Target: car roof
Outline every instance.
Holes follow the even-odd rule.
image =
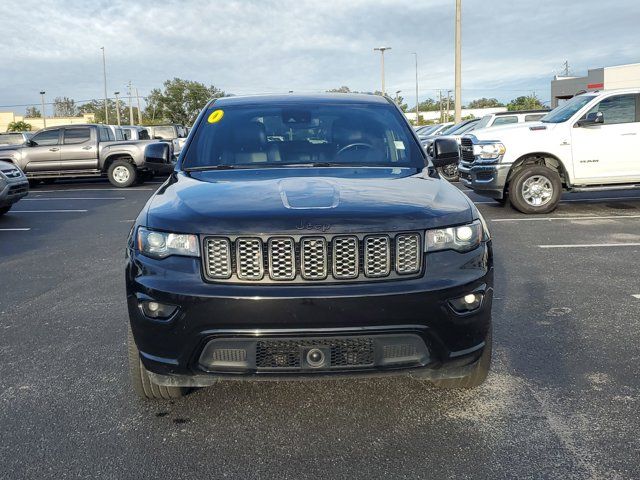
[[[551,110],[545,109],[534,109],[530,110],[523,110],[513,111],[497,112],[492,115],[499,116],[518,114],[522,114],[539,113],[547,113]]]
[[[217,106],[249,105],[262,104],[302,104],[315,103],[348,104],[388,104],[389,100],[385,97],[378,95],[370,94],[324,93],[319,93],[315,94],[280,94],[254,95],[223,97],[211,101]]]

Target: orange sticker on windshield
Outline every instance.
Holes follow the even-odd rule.
[[[209,115],[208,120],[209,123],[216,123],[220,121],[223,117],[224,113],[224,111],[219,109],[214,111]]]

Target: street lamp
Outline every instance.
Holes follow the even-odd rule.
[[[46,93],[46,91],[40,91],[42,107],[42,113],[43,123],[43,127],[46,128],[46,124],[45,105],[45,101],[44,96]]]
[[[376,51],[380,51],[381,55],[381,80],[382,95],[385,95],[385,80],[384,59],[384,52],[391,49],[391,47],[377,47],[372,50]]]
[[[397,105],[399,101],[399,95],[401,92],[401,90],[397,90],[395,93],[395,101]]]
[[[102,52],[103,66],[104,90],[104,98],[105,120],[105,124],[109,124],[108,111],[107,85],[106,68],[105,49],[103,45],[101,48]]]
[[[120,92],[118,91],[114,92],[114,93],[116,100],[116,105],[117,123],[119,127],[121,125],[120,112],[120,107],[119,96]]]
[[[416,125],[420,124],[419,118],[420,120],[419,113],[419,103],[418,82],[418,57],[417,52],[412,52],[415,57],[415,84],[416,106]]]

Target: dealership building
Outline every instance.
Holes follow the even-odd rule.
[[[571,98],[577,94],[587,91],[619,89],[622,88],[640,88],[640,63],[636,63],[609,67],[604,67],[588,70],[588,74],[582,77],[568,76],[555,76],[551,83],[551,107],[554,108],[560,103]]]

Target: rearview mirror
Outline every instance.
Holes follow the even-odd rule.
[[[585,118],[578,121],[577,124],[579,126],[587,126],[600,124],[604,124],[604,116],[603,112],[589,112]]]
[[[459,163],[460,155],[459,148],[457,140],[449,138],[436,138],[430,146],[427,153],[430,155],[433,165],[438,168]]]

